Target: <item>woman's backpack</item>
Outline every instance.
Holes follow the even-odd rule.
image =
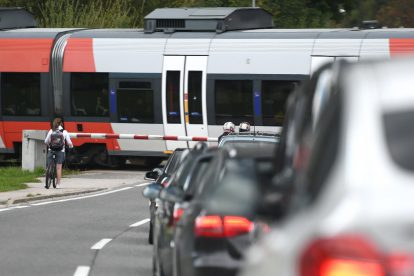
[[[65,143],[64,142],[64,136],[62,132],[58,130],[51,132],[49,147],[49,148],[54,151],[61,151],[63,148]]]

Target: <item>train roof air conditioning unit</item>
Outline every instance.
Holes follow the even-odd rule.
[[[23,8],[18,7],[6,8],[1,7],[0,10],[0,28],[1,30],[10,29],[25,28],[29,28],[36,27],[36,21],[33,15],[25,9]]]
[[[160,32],[171,33],[178,31],[194,31],[198,32],[209,31],[214,31],[218,33],[234,30],[242,30],[268,28],[273,28],[272,14],[261,8],[245,7],[246,8],[234,7],[222,7],[218,8],[161,8],[153,11],[144,18],[144,33]]]

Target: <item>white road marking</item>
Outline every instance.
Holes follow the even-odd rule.
[[[150,182],[148,183],[144,183],[135,185],[135,187],[138,187],[150,185],[150,184],[154,182]]]
[[[30,205],[35,206],[37,206],[46,205],[54,203],[66,202],[71,201],[82,199],[91,198],[100,196],[114,193],[130,189],[135,188],[133,187],[127,187],[116,190],[114,190],[97,194],[84,196],[73,198],[58,200],[46,202],[34,203]]]
[[[0,208],[0,212],[9,211],[9,210],[18,209],[27,208],[31,206],[27,206],[25,205],[23,206],[19,206],[9,207],[1,209]]]
[[[112,239],[103,239],[101,240],[91,247],[92,250],[101,250],[105,245],[109,243]]]
[[[10,210],[27,208],[33,206],[39,206],[51,204],[56,203],[65,202],[83,199],[91,198],[101,196],[118,192],[134,188],[135,187],[139,187],[146,186],[152,183],[153,182],[148,182],[150,183],[144,183],[138,184],[133,187],[126,187],[119,189],[101,193],[91,195],[83,196],[72,198],[58,200],[42,202],[37,203],[33,203],[29,205],[17,206],[0,209],[0,212],[8,211]]]
[[[16,209],[21,209],[30,207],[31,206],[24,205],[22,206],[20,206],[12,207]]]
[[[143,220],[142,220],[130,225],[129,227],[137,227],[146,223],[150,221],[150,220],[151,219],[147,218]]]
[[[87,276],[89,274],[90,268],[89,266],[78,266],[73,276]]]

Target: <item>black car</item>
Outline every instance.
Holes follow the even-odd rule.
[[[188,154],[176,172],[169,178],[165,188],[162,189],[159,196],[156,200],[158,207],[155,213],[154,222],[154,275],[171,275],[172,259],[171,243],[174,231],[176,221],[179,219],[180,214],[179,210],[175,209],[175,205],[168,196],[173,196],[174,187],[179,187],[180,189],[184,189],[189,181],[192,181],[195,172],[199,171],[200,158],[207,152],[213,151],[213,149],[208,149],[207,144],[201,143],[195,146]],[[164,191],[170,191],[167,193]]]
[[[298,179],[305,177],[306,168],[309,161],[310,143],[313,139],[318,125],[324,110],[335,92],[331,89],[335,84],[336,71],[338,64],[326,64],[316,71],[310,79],[303,83],[301,87],[290,95],[287,102],[287,109],[285,119],[275,157],[274,176],[263,197],[262,202],[261,214],[275,222],[289,215],[293,212],[300,208],[301,203],[297,202],[297,195],[301,193],[302,187],[295,185]]]
[[[182,202],[182,215],[177,224],[174,235],[173,252],[173,275],[187,276],[212,275],[235,275],[240,267],[244,252],[260,233],[267,230],[268,226],[256,219],[256,212],[260,201],[262,186],[266,186],[273,173],[273,153],[276,143],[263,147],[253,148],[255,147],[224,148],[220,149],[209,163],[209,165],[190,195],[191,200],[186,200],[186,196],[176,197],[175,201]]]
[[[184,158],[188,151],[188,149],[182,148],[177,148],[170,156],[165,165],[162,169],[156,168],[152,171],[146,173],[145,178],[146,180],[155,181],[155,182],[146,187],[143,191],[143,195],[150,200],[149,206],[150,216],[150,227],[148,241],[151,245],[153,242],[153,221],[156,208],[155,196],[158,196],[158,194],[151,193],[150,190],[152,191],[161,190],[163,183],[166,183],[167,179],[174,173],[179,166],[181,162]]]

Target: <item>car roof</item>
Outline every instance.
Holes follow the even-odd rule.
[[[225,144],[235,142],[242,142],[240,143],[247,142],[259,142],[274,143],[278,143],[280,138],[279,134],[275,132],[261,132],[257,131],[259,132],[248,132],[236,133],[232,133],[226,136],[223,136],[219,144],[219,148]]]
[[[235,159],[242,158],[267,158],[274,157],[274,152],[276,145],[276,143],[272,144],[268,143],[264,144],[260,144],[260,146],[246,147],[242,145],[234,145],[226,147],[222,149],[228,157],[226,158],[231,158]]]
[[[370,97],[374,97],[378,99],[371,103],[373,104],[377,103],[383,111],[388,111],[392,112],[393,110],[414,109],[414,93],[409,88],[414,86],[414,78],[412,78],[414,59],[410,58],[401,59],[395,58],[392,62],[386,61],[366,62],[358,64],[352,65],[352,70],[348,70],[345,80],[349,86],[349,91],[353,91],[353,97],[360,97],[359,93],[370,93]],[[353,82],[348,81],[352,78]]]

